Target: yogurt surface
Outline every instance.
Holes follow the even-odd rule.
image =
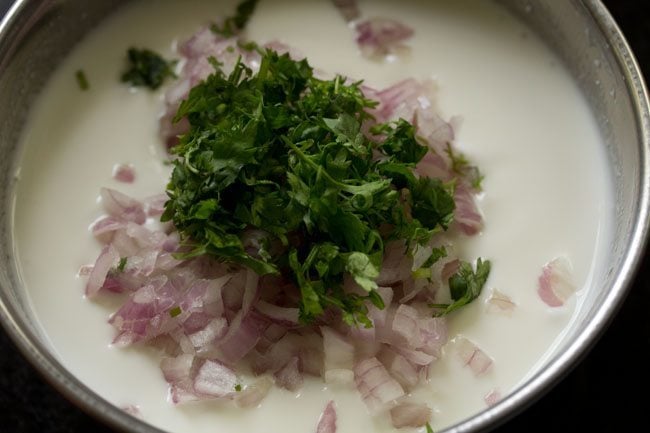
[[[594,119],[576,84],[557,58],[529,29],[496,4],[468,0],[359,2],[364,17],[390,16],[414,28],[410,54],[377,62],[360,57],[353,33],[329,1],[261,1],[245,34],[254,41],[280,40],[304,53],[315,68],[363,79],[372,87],[383,88],[405,78],[434,79],[438,84],[437,104],[443,117],[462,116],[462,125],[456,130],[458,147],[486,174],[479,203],[486,224],[481,234],[460,242],[461,256],[490,258],[493,270],[481,297],[449,318],[450,338],[462,335],[478,344],[495,361],[492,370],[478,378],[460,362],[452,344],[432,367],[429,383],[416,392],[416,399],[427,402],[433,410],[432,426],[436,432],[487,407],[483,397],[495,388],[504,395],[528,377],[549,357],[588,289],[589,280],[608,243],[612,194],[602,141]],[[85,279],[77,276],[80,266],[94,262],[100,250],[88,227],[103,213],[97,197],[103,185],[139,198],[163,192],[170,171],[158,132],[158,117],[163,108],[162,91],[131,90],[119,81],[128,47],[147,47],[173,59],[175,42],[186,39],[211,18],[229,15],[237,2],[197,0],[141,0],[118,11],[80,42],[55,72],[34,107],[22,137],[24,153],[16,193],[15,234],[20,270],[36,318],[59,360],[84,383],[118,407],[136,405],[146,421],[171,432],[230,432],[255,431],[297,433],[313,431],[327,400],[337,401],[338,433],[393,431],[388,417],[370,417],[356,390],[330,389],[319,379],[308,380],[298,394],[275,388],[257,409],[239,409],[228,403],[205,402],[174,407],[167,399],[167,386],[158,367],[160,354],[145,348],[117,348],[110,345],[115,331],[106,321],[118,302],[103,295],[92,301],[83,298]],[[564,307],[551,309],[537,297],[537,280],[543,265],[559,255],[569,258],[579,291]],[[510,316],[490,312],[485,303],[493,287],[506,294],[518,305]],[[137,178],[132,185],[111,179],[114,164],[133,163]],[[81,92],[74,78],[77,70],[84,69],[91,88]]]

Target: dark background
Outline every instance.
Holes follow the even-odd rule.
[[[494,432],[498,433],[523,432],[558,432],[649,431],[650,417],[650,358],[646,355],[650,350],[650,253],[646,253],[639,273],[623,306],[607,331],[584,360],[561,382],[535,404]],[[13,433],[68,433],[87,432],[108,433],[112,431],[77,409],[46,384],[18,352],[0,326],[0,432]],[[650,77],[650,0],[605,0],[606,4],[622,29],[637,57],[643,71]],[[12,1],[0,0],[0,17]]]

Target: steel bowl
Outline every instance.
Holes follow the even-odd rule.
[[[546,41],[565,63],[586,96],[601,130],[614,184],[615,212],[613,243],[608,253],[607,267],[598,271],[574,323],[552,357],[536,373],[497,404],[445,430],[449,432],[471,432],[487,430],[505,421],[532,403],[570,371],[604,331],[622,302],[643,254],[649,225],[650,195],[650,114],[646,89],[637,64],[623,36],[603,4],[597,0],[498,0],[502,4],[515,13]],[[4,102],[0,107],[0,321],[19,349],[50,383],[79,407],[112,427],[129,432],[153,433],[159,430],[113,406],[78,380],[60,364],[50,351],[43,332],[38,326],[24,294],[17,269],[12,228],[14,190],[19,138],[30,106],[53,70],[81,37],[112,11],[129,0],[16,0],[0,24],[0,100]]]

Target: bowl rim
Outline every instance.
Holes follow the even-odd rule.
[[[639,211],[635,216],[630,238],[612,287],[597,314],[591,318],[583,332],[568,345],[567,350],[548,361],[547,368],[540,371],[511,391],[509,395],[495,405],[442,431],[449,433],[455,432],[486,431],[504,423],[533,404],[570,372],[587,354],[607,328],[622,305],[643,259],[650,229],[650,105],[648,91],[638,64],[621,30],[601,0],[580,0],[586,11],[609,43],[617,65],[624,74],[625,85],[633,107],[639,140]],[[17,311],[14,305],[0,292],[0,323],[14,344],[41,376],[68,400],[85,412],[112,427],[124,431],[143,433],[164,433],[164,431],[133,416],[110,403],[79,380],[60,363]],[[0,41],[6,38],[31,0],[15,0],[0,22]]]
[[[445,433],[458,432],[483,431],[497,427],[523,411],[537,401],[573,370],[587,355],[607,329],[626,298],[642,262],[649,242],[650,226],[650,106],[648,90],[639,65],[623,33],[611,14],[601,0],[583,0],[581,2],[591,18],[609,43],[616,62],[622,73],[633,108],[639,140],[637,144],[640,157],[638,165],[639,171],[639,211],[635,216],[631,235],[620,267],[617,271],[613,285],[601,305],[608,306],[599,308],[582,332],[569,345],[565,351],[549,360],[546,369],[540,371],[511,391],[509,396],[479,413],[450,427]]]

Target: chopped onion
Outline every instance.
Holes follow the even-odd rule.
[[[466,338],[461,336],[456,339],[456,343],[457,353],[464,365],[469,366],[476,376],[483,374],[489,370],[493,363],[492,359],[475,344]]]
[[[392,327],[394,334],[406,342],[407,345],[413,347],[420,347],[422,344],[422,340],[418,325],[418,313],[416,309],[408,305],[402,304],[397,309],[393,320]]]
[[[513,311],[516,305],[509,296],[503,293],[496,289],[492,289],[491,293],[487,300],[488,307],[488,311],[500,313],[510,315]]]
[[[337,427],[336,423],[337,421],[337,416],[335,406],[333,401],[329,401],[321,415],[316,429],[316,433],[336,433]]]
[[[140,409],[137,405],[125,405],[127,406],[122,406],[121,409],[125,412],[130,415],[138,418],[142,416]]]
[[[142,225],[146,219],[146,215],[142,203],[122,193],[112,189],[102,187],[101,192],[102,203],[105,209],[108,214],[126,221],[131,221]]]
[[[570,262],[564,257],[557,257],[545,265],[539,278],[538,283],[538,295],[546,304],[552,307],[559,307],[563,305],[576,290],[576,286],[573,282],[571,266]]]
[[[231,322],[227,333],[219,344],[219,348],[222,354],[223,360],[230,363],[234,363],[242,359],[248,352],[254,348],[261,336],[264,326],[266,326],[266,322],[253,312],[250,313],[244,317],[242,312],[240,311]]]
[[[432,410],[425,404],[421,404],[408,402],[404,402],[390,409],[390,413],[393,426],[397,428],[410,427],[416,428],[424,426],[431,420]]]
[[[381,327],[385,326],[388,311],[387,307],[391,305],[394,296],[393,289],[390,287],[379,286],[376,290],[381,297],[384,304],[387,308],[380,309],[375,306],[370,302],[368,308],[369,310],[368,315],[373,323],[373,337],[375,332],[374,331],[377,327]]]
[[[463,182],[459,182],[454,190],[454,199],[456,206],[454,214],[454,221],[466,235],[476,235],[482,228],[482,217],[479,212],[472,192],[468,185]]]
[[[331,385],[343,386],[346,387],[350,385],[354,384],[354,374],[353,370],[349,369],[341,369],[333,369],[325,370],[323,374],[323,378],[325,382]]]
[[[414,34],[413,29],[396,20],[389,18],[374,18],[361,22],[356,25],[357,36],[356,40],[363,53],[368,56],[383,55],[388,53],[401,46],[403,42],[410,38]]]
[[[355,380],[358,389],[361,394],[363,400],[373,414],[378,413],[385,408],[387,404],[405,395],[404,391],[399,383],[394,379],[390,375],[384,366],[375,358],[368,358],[356,364],[354,368]]]
[[[120,182],[127,183],[133,183],[135,180],[135,170],[132,164],[116,164],[113,168],[112,177],[116,180]]]
[[[427,366],[437,359],[436,357],[426,353],[420,350],[411,349],[397,346],[395,350],[411,362],[416,365],[423,366]]]
[[[236,394],[234,398],[235,403],[240,407],[253,407],[259,405],[263,399],[267,396],[274,382],[269,376],[262,376],[256,380],[253,384],[249,385],[244,389]]]
[[[171,358],[163,358],[161,362],[161,367],[165,380],[171,384],[177,384],[189,379],[194,359],[194,355],[182,354],[177,357]]]
[[[78,277],[85,277],[89,276],[92,272],[94,265],[90,265],[86,264],[81,266],[78,271],[77,274]]]
[[[156,194],[158,195],[151,196],[144,199],[144,203],[146,214],[149,216],[158,216],[162,215],[165,209],[165,205],[169,198],[166,194]]]
[[[250,312],[253,305],[257,303],[259,296],[259,289],[258,285],[259,277],[255,272],[247,268],[245,271],[244,285],[243,290],[241,294],[241,308],[239,308],[239,312],[246,316]]]
[[[202,349],[208,349],[211,343],[223,336],[227,330],[227,323],[226,318],[220,317],[212,320],[201,330],[187,336],[193,345],[197,350]]]
[[[502,398],[501,392],[497,389],[492,389],[484,396],[484,400],[485,402],[488,406],[492,406],[498,403]]]
[[[304,380],[302,375],[299,370],[299,357],[294,356],[285,366],[275,373],[276,384],[290,391],[296,391],[302,387]]]
[[[421,104],[416,109],[414,115],[414,122],[420,135],[425,138],[428,145],[431,150],[430,154],[440,156],[447,167],[450,165],[449,157],[447,153],[448,146],[455,138],[455,132],[451,123],[444,120],[428,106]],[[439,174],[438,172],[430,173],[430,176],[446,178],[451,174],[448,170]]]
[[[110,270],[117,265],[120,258],[119,254],[113,246],[110,244],[104,247],[90,273],[88,281],[85,290],[86,296],[91,297],[95,296],[102,287]]]
[[[201,395],[218,398],[227,397],[232,397],[235,390],[238,380],[233,370],[216,361],[210,360],[206,360],[200,367],[194,380],[194,390]]]
[[[323,339],[319,334],[314,331],[305,331],[303,330],[297,340],[298,349],[301,365],[301,369],[304,373],[313,375],[319,377],[323,374],[324,368],[324,360]]]
[[[106,243],[110,241],[112,236],[104,237],[107,235],[112,235],[115,231],[126,228],[126,222],[122,220],[112,216],[105,216],[96,221],[92,226],[92,233],[97,239]]]
[[[114,341],[115,344],[124,345],[140,341],[146,341],[170,330],[176,325],[169,312],[176,304],[176,291],[165,276],[153,279],[146,285],[131,294],[128,299],[116,313],[112,315],[109,322],[120,332]]]
[[[287,332],[287,328],[278,324],[274,323],[270,323],[268,327],[265,329],[256,346],[256,349],[264,352],[268,350],[271,346],[278,342],[281,338],[285,336]]]
[[[286,326],[294,326],[298,325],[299,315],[299,308],[293,308],[281,307],[269,303],[265,301],[261,300],[255,304],[255,309],[264,316],[276,323]]]
[[[437,318],[427,317],[418,319],[419,328],[423,341],[421,348],[422,351],[437,358],[440,357],[442,346],[446,343],[448,338],[447,323],[444,318],[436,317]]]
[[[411,276],[412,260],[413,259],[406,254],[406,245],[402,241],[397,242],[392,242],[386,245],[384,255],[384,259],[380,273],[376,280],[377,284],[381,286],[391,285],[404,280]]]
[[[175,405],[183,402],[197,400],[198,398],[193,389],[193,381],[191,377],[192,369],[194,361],[194,356],[189,354],[183,354],[173,358],[163,358],[160,365],[162,371],[165,379],[170,384],[170,398]]]
[[[300,353],[300,338],[297,334],[288,333],[269,348],[265,353],[261,354],[258,352],[252,352],[253,357],[252,364],[253,371],[257,374],[267,372],[275,372],[283,366],[294,356]]]
[[[347,372],[352,371],[354,359],[354,346],[346,340],[339,334],[335,331],[327,327],[321,327],[321,332],[323,336],[324,360],[324,377],[326,382],[344,383],[351,378]]]
[[[384,122],[401,118],[408,120],[415,120],[419,110],[426,110],[427,114],[431,106],[431,102],[430,97],[433,93],[434,86],[431,81],[426,81],[420,82],[414,79],[410,78],[399,82],[391,86],[379,91],[372,89],[364,88],[364,93],[368,97],[378,101],[380,104],[369,112],[376,118],[378,122]],[[425,137],[428,135],[426,130],[422,131],[418,130],[419,135]]]
[[[419,375],[414,365],[403,356],[386,347],[385,346],[378,355],[378,359],[387,369],[392,376],[406,389],[411,389],[416,386],[419,381]]]

